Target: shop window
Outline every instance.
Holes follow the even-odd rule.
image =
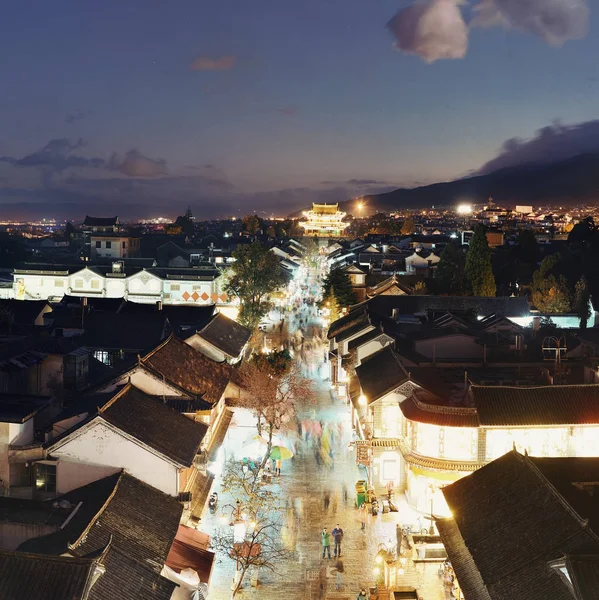
[[[52,465],[41,463],[36,463],[34,466],[34,471],[35,475],[34,478],[36,491],[41,492],[49,492],[56,493],[56,465]]]

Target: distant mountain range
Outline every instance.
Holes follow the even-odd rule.
[[[583,154],[566,160],[550,164],[521,166],[502,169],[488,174],[469,177],[449,182],[438,183],[414,188],[400,188],[390,192],[364,197],[370,212],[395,210],[405,208],[451,207],[461,203],[480,203],[485,201],[491,196],[496,203],[506,207],[513,207],[517,204],[522,205],[559,205],[568,206],[596,203],[599,199],[599,153]],[[355,201],[341,202],[342,209],[349,214],[355,214]]]

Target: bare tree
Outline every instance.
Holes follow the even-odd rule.
[[[260,467],[264,468],[273,446],[273,437],[278,432],[294,426],[297,406],[314,402],[314,395],[311,381],[301,375],[300,369],[296,363],[290,360],[286,362],[283,360],[269,361],[268,357],[259,356],[244,364],[242,368],[242,376],[244,387],[247,393],[244,402],[244,407],[250,409],[256,417],[258,434],[264,437],[267,443],[266,452]],[[279,358],[283,353],[272,353]]]
[[[245,577],[250,569],[265,569],[275,573],[281,562],[291,557],[290,552],[286,549],[281,540],[282,521],[280,511],[260,511],[248,522],[246,532],[243,540],[236,539],[233,528],[227,526],[219,528],[211,537],[211,546],[218,554],[225,555],[235,562],[236,570],[235,584],[232,593],[232,599],[236,596],[243,583]]]
[[[221,556],[225,556],[234,561],[236,569],[232,598],[234,598],[242,586],[246,574],[253,569],[258,570],[263,568],[275,572],[283,560],[291,557],[290,551],[284,547],[281,536],[283,512],[280,502],[280,497],[264,486],[237,461],[231,460],[224,465],[222,489],[235,499],[235,504],[229,506],[231,511],[230,524],[226,524],[227,518],[225,514],[225,523],[211,537],[211,547]]]

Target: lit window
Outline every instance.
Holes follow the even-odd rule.
[[[56,465],[51,465],[40,463],[36,463],[34,466],[34,478],[36,491],[41,492],[56,492]]]
[[[180,284],[171,284],[170,286],[170,290],[173,291],[180,291]]]
[[[54,282],[55,287],[60,288],[64,287],[64,281],[59,279],[55,279]]]
[[[79,278],[77,278],[76,280],[75,278],[74,286],[76,289],[80,289],[83,288],[83,279]]]
[[[91,288],[95,290],[100,289],[100,281],[98,280],[92,280],[91,283]]]

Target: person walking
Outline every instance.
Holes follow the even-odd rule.
[[[321,536],[321,542],[323,550],[322,553],[322,559],[326,558],[325,557],[325,553],[329,554],[328,555],[328,559],[332,558],[331,557],[330,549],[331,541],[331,534],[324,527]]]
[[[357,597],[357,600],[368,600],[369,596],[367,591],[366,588],[362,587]]]
[[[323,506],[324,510],[328,512],[330,503],[330,498],[331,496],[329,491],[328,490],[324,492],[323,497]]]
[[[338,560],[336,563],[335,567],[336,577],[336,591],[341,591],[342,587],[342,575],[344,572],[344,566],[342,561]]]
[[[333,528],[332,534],[334,541],[334,557],[341,557],[341,541],[342,543],[344,533],[342,528],[337,523],[334,529]]]
[[[366,527],[367,514],[367,510],[366,503],[362,503],[362,504],[359,509],[359,520],[361,523],[361,531],[365,531]]]
[[[282,463],[281,459],[277,459],[275,465],[275,469],[276,475],[280,476],[281,474],[281,467]]]

